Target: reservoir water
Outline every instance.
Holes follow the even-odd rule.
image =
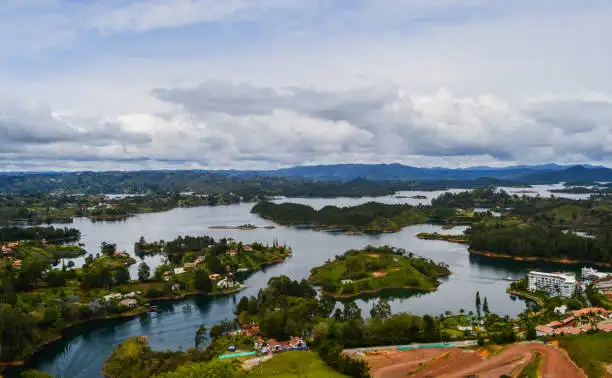
[[[275,238],[293,248],[293,255],[284,262],[253,274],[246,281],[247,288],[236,295],[211,297],[204,296],[192,297],[180,302],[161,302],[159,313],[148,313],[132,319],[101,321],[87,324],[68,330],[64,339],[48,346],[28,362],[26,368],[33,368],[48,372],[57,377],[99,377],[104,360],[119,343],[129,336],[147,335],[151,346],[158,350],[193,347],[195,330],[202,324],[210,327],[224,318],[231,318],[235,303],[244,295],[254,295],[271,277],[283,274],[295,279],[307,278],[311,268],[320,265],[330,258],[352,248],[361,248],[367,245],[392,245],[449,265],[452,273],[434,293],[399,292],[390,294],[392,312],[404,311],[419,314],[440,314],[447,310],[456,312],[463,308],[467,311],[475,310],[475,294],[478,290],[482,298],[487,297],[491,311],[503,315],[515,316],[525,309],[526,303],[519,299],[512,299],[505,291],[508,284],[504,279],[509,276],[516,278],[522,277],[526,271],[534,268],[559,269],[549,264],[527,263],[470,256],[465,246],[441,241],[418,240],[415,235],[421,232],[461,233],[466,227],[456,227],[448,231],[434,225],[410,226],[394,234],[349,236],[342,234],[302,230],[279,226],[273,229],[239,230],[214,230],[208,226],[225,225],[234,226],[249,223],[259,226],[275,225],[250,213],[253,204],[246,204],[175,209],[167,212],[138,215],[122,222],[92,222],[86,219],[76,219],[72,226],[82,231],[81,241],[90,253],[96,253],[102,241],[117,243],[119,249],[133,254],[133,245],[142,235],[149,241],[162,239],[171,240],[180,235],[209,235],[216,238],[229,237],[248,243],[258,241],[271,243]],[[347,198],[328,199],[283,199],[277,200],[305,203],[317,208],[327,205],[352,205],[374,200],[370,198],[351,199]],[[426,195],[427,199],[399,198],[394,196],[380,197],[375,201],[390,203],[427,203],[440,192],[405,192],[403,196]],[[375,299],[364,299],[357,301],[366,316]],[[160,255],[144,259],[153,268],[161,262]],[[137,264],[131,268],[131,277],[136,277]],[[75,261],[79,265],[83,262],[81,257]]]

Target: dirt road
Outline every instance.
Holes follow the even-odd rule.
[[[499,377],[503,375],[514,376],[522,370],[534,357],[534,352],[538,352],[542,357],[541,371],[542,375],[551,378],[583,378],[587,376],[571,361],[563,351],[552,346],[540,344],[516,344],[508,347],[499,353],[493,356],[486,357],[477,351],[456,349],[438,349],[405,351],[387,351],[366,354],[366,358],[371,367],[372,378],[402,378],[408,375],[416,377],[463,377],[467,376],[488,377]]]

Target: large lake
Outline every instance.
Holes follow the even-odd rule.
[[[390,294],[392,310],[396,312],[405,311],[417,314],[439,314],[445,311],[474,310],[476,290],[483,298],[487,297],[491,311],[503,315],[515,316],[526,308],[523,300],[513,300],[505,292],[508,282],[503,279],[509,276],[516,278],[523,276],[527,270],[538,268],[552,270],[560,267],[535,263],[523,263],[470,256],[465,246],[441,241],[426,241],[417,239],[415,235],[421,232],[461,233],[465,228],[460,226],[447,231],[433,225],[416,225],[392,234],[355,236],[282,227],[271,229],[241,230],[212,230],[208,226],[252,224],[260,226],[274,225],[250,213],[253,204],[174,209],[166,212],[140,215],[121,222],[92,222],[86,219],[76,219],[72,226],[82,231],[82,241],[89,252],[97,252],[102,241],[117,243],[118,248],[133,254],[133,246],[142,234],[148,241],[173,239],[179,235],[209,235],[216,238],[229,237],[248,243],[258,241],[272,243],[275,238],[293,248],[293,255],[287,261],[251,275],[246,281],[247,288],[236,295],[217,297],[192,297],[180,302],[162,302],[158,313],[148,313],[133,319],[105,321],[90,323],[68,330],[65,339],[49,346],[29,361],[27,368],[36,368],[60,377],[99,377],[104,360],[119,343],[129,336],[147,335],[152,348],[160,350],[192,347],[196,330],[201,323],[209,328],[223,319],[232,317],[233,307],[242,295],[255,295],[271,277],[283,274],[295,279],[307,278],[311,268],[348,249],[361,248],[367,245],[392,245],[449,265],[452,273],[434,293],[399,292]],[[374,200],[387,203],[425,204],[442,192],[402,192],[400,196],[425,195],[427,199],[401,198],[394,196],[373,198],[295,199],[278,200],[304,203],[319,208],[326,205],[349,206]],[[365,316],[376,299],[361,299],[358,302]],[[153,268],[160,263],[161,257],[155,256],[144,259]],[[548,196],[547,187],[537,187],[537,193]],[[132,277],[136,277],[137,264],[131,268]],[[82,263],[82,259],[76,259],[77,265]],[[563,269],[579,269],[567,266]]]

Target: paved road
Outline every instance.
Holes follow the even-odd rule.
[[[440,344],[439,342],[435,343],[426,343],[403,345],[395,345],[385,346],[369,347],[359,348],[345,349],[343,353],[361,353],[374,351],[389,350],[394,350],[400,347],[412,347],[416,348],[419,346],[429,346],[433,345]],[[463,347],[474,346],[478,344],[476,340],[466,340],[464,341],[445,342],[445,344],[450,344],[456,347]]]

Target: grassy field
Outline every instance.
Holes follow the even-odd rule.
[[[584,370],[589,377],[604,377],[605,369],[603,364],[612,364],[612,333],[598,333],[590,335],[580,335],[566,336],[559,339],[560,346],[564,348],[569,354],[573,361]]]
[[[316,353],[303,351],[297,352],[287,352],[276,355],[270,360],[262,364],[261,368],[257,367],[244,374],[244,377],[262,377],[285,378],[342,378],[347,376],[340,373],[327,366],[319,357]]]

